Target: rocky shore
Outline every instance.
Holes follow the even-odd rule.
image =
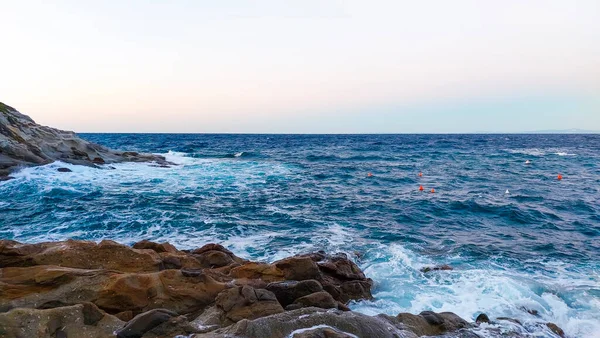
[[[51,337],[62,338],[115,337],[122,338],[145,337],[191,337],[195,338],[232,337],[264,338],[275,337],[316,338],[338,338],[361,337],[377,338],[437,336],[442,337],[478,337],[471,329],[485,329],[490,337],[501,332],[486,324],[491,321],[484,315],[479,316],[476,323],[469,322],[452,313],[423,312],[419,314],[400,313],[396,316],[381,315],[369,316],[352,311],[346,306],[350,301],[370,299],[373,283],[347,255],[318,252],[298,255],[270,263],[248,261],[235,255],[221,245],[209,244],[194,250],[179,250],[168,243],[138,242],[131,247],[107,240],[99,243],[73,240],[32,244],[24,244],[8,240],[0,240],[0,337]],[[510,337],[522,336],[512,333]]]
[[[19,168],[46,164],[56,161],[62,161],[67,163],[90,166],[97,166],[110,163],[127,162],[155,162],[160,165],[169,165],[165,158],[157,155],[115,151],[82,139],[73,132],[60,130],[35,123],[31,118],[19,112],[15,109],[5,104],[0,102],[0,181],[10,179],[9,174]]]

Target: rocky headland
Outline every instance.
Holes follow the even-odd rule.
[[[62,161],[67,163],[90,166],[97,166],[110,163],[127,162],[155,162],[160,165],[169,165],[164,157],[152,154],[143,154],[135,152],[126,152],[112,150],[100,145],[89,142],[77,136],[74,132],[61,130],[37,124],[29,117],[19,112],[15,109],[5,104],[0,102],[0,181],[10,179],[10,173],[24,167],[48,164],[55,161]]]
[[[349,310],[348,302],[372,298],[371,290],[373,283],[347,255],[318,252],[297,255],[271,263],[249,261],[237,256],[221,245],[211,244],[192,250],[179,250],[168,243],[138,242],[131,247],[107,240],[99,243],[73,240],[28,244],[7,240],[0,240],[0,338],[35,337],[77,338],[106,337],[130,338],[137,337],[183,337],[198,338],[231,337],[265,338],[272,337],[317,338],[346,338],[353,337],[378,338],[438,336],[443,337],[479,337],[470,329],[484,329],[489,336],[507,337],[486,323],[492,322],[482,313],[475,322],[469,322],[452,313],[423,312],[419,314],[401,313],[395,316],[382,315],[369,316]],[[547,324],[547,329],[562,334],[553,324]],[[530,337],[513,333],[508,337]]]

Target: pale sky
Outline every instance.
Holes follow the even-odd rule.
[[[467,132],[489,131],[504,132],[575,128],[600,130],[600,0],[450,0],[399,1],[328,0],[108,1],[59,1],[0,0],[0,99],[43,124],[80,132],[187,132],[354,133]]]

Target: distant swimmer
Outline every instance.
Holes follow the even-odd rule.
[[[531,161],[530,160],[526,160],[525,164],[531,164]]]

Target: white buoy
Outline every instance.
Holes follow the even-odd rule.
[[[526,160],[525,164],[530,164],[531,163],[530,160]]]
[[[508,189],[505,191],[505,194],[509,194],[510,193]]]

